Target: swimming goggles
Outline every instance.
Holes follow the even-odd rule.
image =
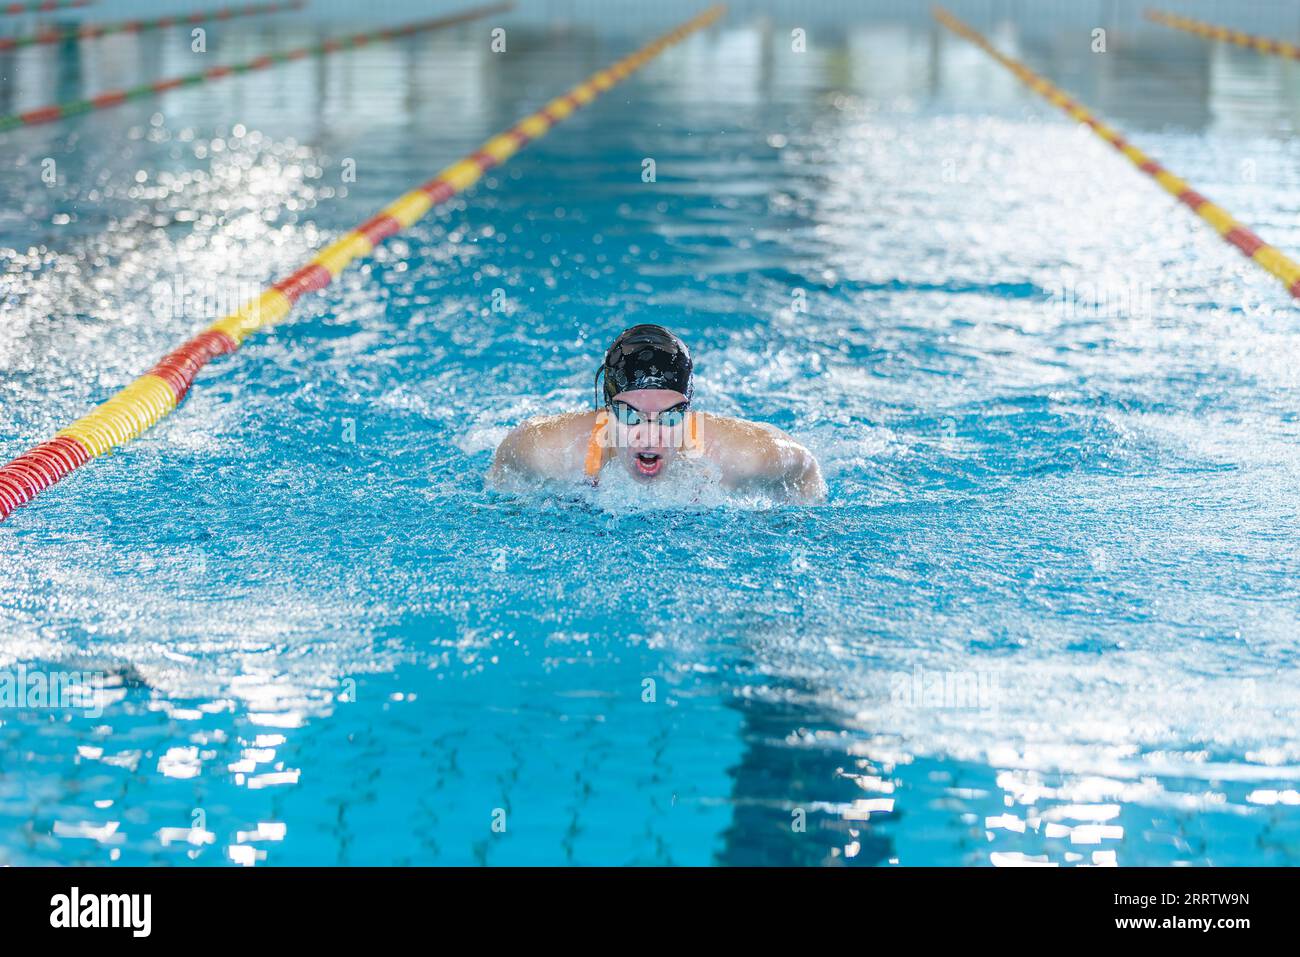
[[[665,410],[652,417],[625,403],[616,401],[609,403],[617,421],[623,426],[631,428],[649,422],[654,422],[663,428],[674,428],[683,424],[690,402],[684,402]]]

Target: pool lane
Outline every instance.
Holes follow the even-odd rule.
[[[108,90],[86,98],[48,105],[0,117],[0,133],[20,127],[49,123],[94,111],[112,108],[128,102],[149,98],[169,91],[262,70],[299,60],[357,49],[372,43],[391,41],[423,32],[453,26],[512,8],[511,2],[469,8],[449,15],[413,22],[400,26],[328,39],[315,45],[285,50],[273,50],[252,60],[234,64],[221,64],[199,72],[152,81],[128,88]]]
[[[1180,177],[1174,174],[1132,144],[1119,132],[1101,120],[1085,107],[1049,81],[1023,64],[999,51],[978,32],[940,8],[934,10],[936,19],[954,32],[976,44],[1041,96],[1085,125],[1122,154],[1135,166],[1213,227],[1224,239],[1282,282],[1292,296],[1300,300],[1300,264],[1275,247],[1265,242],[1226,210],[1204,197]]]
[[[505,162],[518,150],[646,64],[666,48],[721,17],[726,8],[717,4],[583,81],[419,187],[408,192],[354,230],[322,249],[310,262],[164,357],[159,363],[86,416],[0,468],[0,519],[86,463],[133,439],[172,411],[185,397],[198,372],[214,358],[235,351],[247,336],[284,318],[303,294],[325,288],[356,259],[369,255],[375,245],[409,227],[434,208],[474,185],[486,171]]]
[[[33,34],[17,36],[0,36],[0,52],[8,52],[30,46],[92,40],[124,33],[138,34],[174,26],[198,24],[214,20],[224,21],[239,17],[256,16],[302,9],[305,0],[289,0],[289,2],[279,2],[230,6],[177,15],[169,15],[148,19],[137,19],[103,24],[85,23],[66,29],[52,28]]]

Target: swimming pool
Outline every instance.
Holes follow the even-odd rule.
[[[865,22],[789,53],[789,24],[736,16],[674,48],[296,310],[296,318],[206,369],[186,404],[138,441],[82,470],[0,524],[2,666],[109,673],[102,714],[36,708],[0,710],[0,863],[397,864],[1289,864],[1300,855],[1297,784],[1297,418],[1294,308],[1277,283],[970,45],[925,22]],[[0,430],[8,456],[52,433],[330,238],[647,37],[611,23],[600,30],[511,30],[509,56],[494,58],[473,26],[432,34],[5,136],[18,174],[0,178]],[[820,456],[831,498],[813,509],[744,502],[710,507],[602,492],[569,500],[491,495],[481,481],[494,446],[521,417],[586,406],[599,353],[621,328],[639,320],[669,324],[695,349],[699,406],[784,427]],[[1185,38],[1115,48],[1106,63],[1028,42],[1004,25],[992,40],[1057,80],[1282,249],[1300,250],[1297,67]],[[232,21],[217,53],[234,61],[317,35],[305,19],[267,30]],[[168,76],[166,45],[118,37],[113,68]],[[51,72],[67,48],[21,62],[19,94]],[[61,182],[39,186],[42,160],[53,157]]]

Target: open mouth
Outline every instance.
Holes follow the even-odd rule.
[[[647,477],[653,477],[662,469],[663,459],[658,453],[650,452],[640,452],[635,455],[636,468],[641,475]]]

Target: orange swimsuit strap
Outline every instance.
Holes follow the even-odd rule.
[[[594,480],[603,466],[605,442],[605,436],[609,415],[607,411],[603,409],[597,413],[586,451],[584,470],[587,478]]]
[[[607,444],[607,428],[609,420],[609,412],[603,409],[598,412],[590,435],[585,457],[584,472],[587,478],[594,481],[604,464],[604,455]],[[699,429],[699,419],[696,413],[688,412],[686,418],[687,435],[684,452],[689,455],[697,453],[700,448],[698,433]]]

